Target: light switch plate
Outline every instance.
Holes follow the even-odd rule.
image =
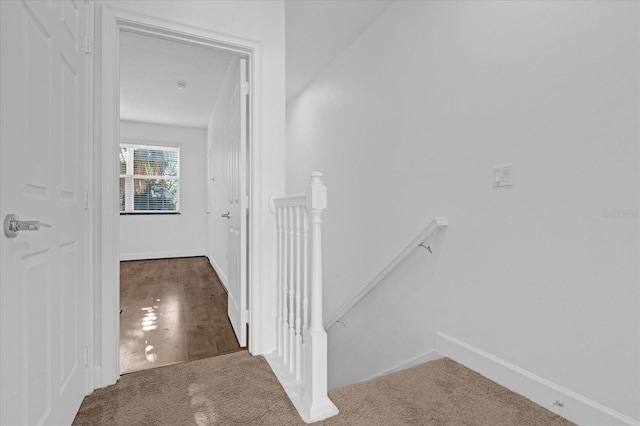
[[[512,164],[507,164],[505,165],[495,166],[493,174],[493,188],[496,189],[500,188],[507,189],[511,189],[513,186],[513,181]]]

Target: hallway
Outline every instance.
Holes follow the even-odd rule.
[[[120,374],[176,363],[211,357],[241,350],[227,316],[227,294],[206,257],[192,257],[121,262],[120,281],[121,312],[120,317]]]

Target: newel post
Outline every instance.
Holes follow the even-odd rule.
[[[327,206],[327,188],[322,182],[322,173],[316,171],[311,173],[311,181],[306,193],[306,207],[309,212],[311,227],[311,263],[310,274],[311,296],[311,314],[310,327],[311,331],[324,331],[322,313],[322,245],[321,234],[322,212]]]
[[[322,261],[321,216],[323,211],[327,206],[327,190],[322,181],[322,174],[318,172],[311,172],[311,181],[306,194],[306,207],[309,213],[311,226],[311,258],[310,267],[311,309],[310,328],[306,332],[304,340],[305,352],[305,377],[303,393],[303,399],[308,408],[308,418],[314,421],[326,418],[339,413],[337,409],[327,396],[327,335],[323,327],[322,290]]]

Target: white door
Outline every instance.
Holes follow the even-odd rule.
[[[87,388],[86,346],[87,336],[87,278],[85,274],[85,192],[87,188],[86,67],[84,48],[86,25],[86,4],[81,0],[25,1],[4,1],[0,2],[1,27],[0,74],[0,162],[1,218],[14,213],[22,220],[42,221],[53,227],[21,232],[13,239],[0,232],[0,374],[0,425],[71,424]]]
[[[231,111],[229,143],[229,236],[228,243],[229,263],[228,316],[241,347],[245,347],[247,343],[247,334],[246,325],[248,321],[247,290],[247,208],[248,205],[246,172],[247,168],[247,103],[248,89],[246,67],[246,59],[239,59],[239,70],[230,104]]]

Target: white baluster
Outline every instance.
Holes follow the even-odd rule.
[[[289,207],[289,216],[290,226],[289,243],[290,247],[289,256],[289,303],[288,308],[289,344],[289,371],[294,372],[295,356],[295,337],[294,320],[295,322],[294,313],[294,271],[295,251],[294,240],[295,226],[294,207]]]
[[[282,276],[282,257],[283,253],[282,242],[282,235],[283,231],[282,226],[282,208],[276,208],[277,232],[277,322],[276,326],[277,340],[277,353],[281,358],[283,351],[282,320],[282,291],[283,287]]]
[[[301,351],[302,341],[301,330],[302,326],[301,309],[301,303],[302,299],[301,288],[302,250],[301,244],[302,230],[302,214],[301,216],[302,207],[297,206],[296,208],[296,244],[297,248],[296,253],[296,285],[295,306],[296,310],[295,315],[295,327],[296,359],[296,364],[295,368],[296,376],[296,381],[300,382],[301,378],[302,353]]]
[[[308,225],[309,227],[308,213],[305,207],[302,212],[303,220],[303,239],[302,243],[303,257],[302,265],[303,291],[302,308],[303,310],[302,315],[303,321],[302,326],[303,332],[303,340],[301,349],[302,353],[306,355],[306,339],[304,338],[307,334],[309,326],[308,312],[309,306],[309,286],[308,277],[309,273],[308,266],[308,247],[309,243],[308,238]],[[303,355],[303,373],[301,379],[301,388],[304,389],[306,385],[304,370],[307,362]]]
[[[287,299],[288,275],[288,264],[290,247],[289,246],[289,238],[290,230],[288,216],[288,208],[284,207],[282,209],[284,228],[285,231],[283,237],[284,238],[283,245],[282,268],[282,281],[283,285],[282,292],[282,312],[283,320],[282,324],[283,346],[283,350],[282,359],[285,366],[289,359],[289,344],[288,321]]]
[[[309,288],[308,277],[309,273],[308,266],[308,246],[309,248],[308,233],[309,221],[308,214],[305,209],[303,212],[303,269],[302,273],[303,279],[303,330],[306,330],[309,326],[308,310],[309,306]]]

